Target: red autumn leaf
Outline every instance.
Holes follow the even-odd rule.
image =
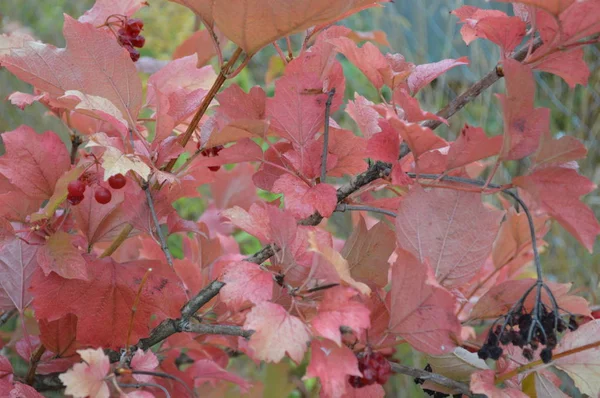
[[[243,326],[244,330],[253,330],[255,331],[250,338],[248,345],[253,351],[255,358],[269,362],[279,362],[287,353],[292,360],[298,363],[302,360],[307,347],[306,345],[310,339],[310,333],[306,325],[298,318],[289,314],[283,307],[277,304],[269,302],[262,302],[254,307],[248,314],[245,322]],[[277,325],[276,329],[272,325]]]
[[[550,112],[549,108],[534,108],[535,84],[531,68],[513,59],[506,59],[503,63],[503,68],[506,84],[506,95],[498,94],[504,113],[504,143],[500,156],[501,160],[518,160],[531,154],[537,150],[541,136],[549,130]]]
[[[574,380],[575,384],[581,392],[590,396],[597,396],[600,391],[600,345],[596,344],[596,346],[555,359],[554,363],[556,367],[564,371]],[[600,320],[593,320],[581,326],[575,331],[566,334],[560,342],[554,354],[558,354],[596,343],[598,343],[598,336],[600,336]]]
[[[269,128],[269,123],[265,120],[266,104],[266,93],[258,86],[253,87],[247,95],[238,85],[233,84],[216,96],[220,104],[216,112],[215,116],[204,124],[201,130],[201,140],[200,144],[207,147],[211,147],[224,144],[246,138],[256,137],[264,138]]]
[[[105,379],[109,372],[110,368],[110,362],[108,356],[106,356],[101,348],[96,349],[77,350],[83,362],[74,365],[72,369],[63,374],[59,375],[60,380],[66,387],[65,394],[69,394],[78,397],[85,397],[89,396],[97,398],[109,398],[110,395],[108,385]]]
[[[366,8],[372,7],[386,0],[334,0],[325,3],[313,0],[298,0],[291,2],[272,2],[266,3],[262,1],[242,0],[215,3],[211,0],[173,0],[194,11],[210,28],[217,27],[225,36],[243,49],[247,54],[253,54],[266,45],[286,36],[299,32],[313,26],[331,23]],[[282,22],[277,24],[272,23],[277,20]]]
[[[407,122],[414,123],[425,120],[436,120],[447,124],[446,120],[430,112],[422,110],[417,99],[413,97],[405,90],[400,87],[394,90],[393,97],[394,104],[402,109],[403,113],[400,117]]]
[[[11,183],[29,197],[36,199],[47,199],[51,197],[54,191],[56,183],[62,174],[70,169],[70,157],[65,145],[55,133],[49,132],[39,135],[31,128],[27,126],[21,126],[15,130],[3,133],[2,138],[7,152],[0,159],[0,174],[4,175]]]
[[[549,133],[541,139],[539,148],[538,149],[532,158],[532,169],[550,166],[556,166],[575,160],[583,158],[587,155],[587,149],[583,143],[575,137],[567,136],[563,136],[557,139],[553,139]]]
[[[521,279],[519,280],[510,280],[495,286],[479,299],[473,308],[469,318],[474,319],[495,318],[507,313],[511,308],[523,295],[528,289],[537,282],[533,279]],[[561,284],[550,282],[546,282],[556,299],[559,307],[564,310],[575,314],[590,315],[589,305],[584,298],[568,294],[572,284]],[[530,310],[533,306],[536,295],[535,287],[533,291],[524,302],[524,306],[526,310]],[[550,308],[552,307],[550,299],[546,291],[543,289],[541,298],[543,303]]]
[[[9,311],[13,306],[21,312],[28,306],[32,298],[29,288],[34,271],[38,268],[37,257],[38,246],[34,245],[30,245],[13,235],[0,241],[0,296],[5,295],[7,299],[0,299],[0,306]],[[0,222],[0,228],[5,231],[6,225],[2,226]],[[5,223],[9,225],[5,220],[1,223]]]
[[[135,371],[152,371],[159,366],[159,361],[156,355],[150,350],[146,352],[138,348],[138,349],[135,353],[131,359],[131,369]],[[139,382],[143,383],[147,383],[152,380],[152,376],[139,374],[134,374],[133,377]]]
[[[564,167],[547,167],[535,171],[531,174],[514,178],[513,184],[525,190],[532,195],[536,202],[574,236],[591,252],[597,235],[600,234],[600,226],[593,211],[579,200],[580,197],[593,191],[596,187],[590,180],[578,174],[576,170]]]
[[[557,16],[567,8],[575,1],[572,0],[519,0],[518,3],[524,4],[540,8],[545,10]],[[501,2],[508,2],[511,0],[495,0]]]
[[[495,379],[495,374],[493,370],[484,370],[473,373],[471,376],[470,388],[472,392],[479,394],[483,394],[489,398],[526,398],[529,396],[516,388],[505,388],[503,389],[496,386]]]
[[[449,292],[438,284],[428,263],[422,263],[408,251],[399,250],[397,259],[392,268],[392,279],[389,329],[403,338],[418,350],[433,355],[439,355],[452,352],[456,345],[455,340],[460,334],[460,323],[455,315],[456,298]]]
[[[337,204],[337,200],[336,189],[331,185],[322,183],[311,187],[301,180],[289,174],[283,174],[275,183],[273,187],[273,192],[278,193],[283,193],[286,206],[286,209],[290,210],[293,214],[300,218],[308,217],[317,210],[322,216],[327,217],[331,216]]]
[[[381,120],[379,124],[381,132],[372,135],[367,144],[367,156],[375,160],[379,160],[390,163],[394,163],[398,160],[400,153],[400,148],[401,138],[399,133],[395,129],[391,127],[388,121]]]
[[[195,361],[190,367],[186,369],[186,373],[190,375],[194,380],[194,386],[198,387],[207,381],[212,383],[216,380],[223,380],[231,382],[238,385],[243,393],[247,392],[251,385],[251,384],[241,377],[224,369],[215,362],[208,359],[201,359]]]
[[[351,288],[340,286],[325,290],[323,300],[318,307],[318,313],[311,321],[311,325],[317,334],[334,342],[339,346],[342,345],[340,327],[345,326],[349,327],[360,337],[364,330],[370,328],[369,310],[365,305],[354,299],[358,296],[358,292]]]
[[[397,131],[408,145],[417,160],[423,153],[433,149],[437,149],[447,146],[447,142],[442,138],[434,134],[430,128],[422,126],[418,124],[408,123],[396,118],[393,118],[389,120],[390,125]]]
[[[467,282],[481,267],[491,251],[494,240],[497,234],[503,213],[499,211],[494,211],[484,207],[479,193],[438,189],[426,190],[417,185],[413,187],[401,204],[396,221],[396,231],[399,247],[409,251],[421,261],[429,260],[437,280],[446,287],[457,287]]]
[[[221,166],[228,164],[232,164],[253,161],[259,161],[263,160],[263,153],[260,146],[250,139],[245,138],[239,141],[234,145],[225,148],[219,152],[218,156],[207,157],[201,156],[196,157],[196,158],[190,166],[190,169],[196,169],[200,167]]]
[[[327,170],[327,176],[334,177],[342,177],[346,175],[354,175],[363,172],[367,169],[368,165],[364,160],[367,144],[366,139],[355,135],[350,131],[330,128],[330,132],[328,149]],[[323,145],[323,138],[321,137],[316,146],[322,149]],[[334,161],[332,167],[330,164],[330,157]],[[319,166],[322,164],[319,158]]]
[[[12,50],[9,56],[0,56],[0,63],[20,79],[49,94],[55,98],[63,95],[67,90],[76,90],[88,95],[93,95],[108,100],[120,111],[131,127],[135,125],[135,121],[142,104],[142,90],[141,81],[127,51],[118,44],[114,38],[89,23],[81,23],[65,14],[63,33],[68,47],[59,50],[53,46],[31,41],[24,43],[22,48]]]
[[[117,14],[120,15],[124,15],[130,17],[141,8],[148,5],[147,0],[97,0],[91,9],[86,11],[78,20],[78,21],[92,24],[96,26],[104,24],[109,16]]]
[[[358,362],[357,358],[351,350],[344,345],[340,346],[326,339],[323,340],[315,339],[311,341],[311,359],[306,371],[305,378],[318,377],[321,384],[321,397],[343,397],[351,387],[347,380],[348,376],[363,376],[358,367]]]
[[[273,290],[273,275],[269,272],[263,269],[257,264],[242,261],[232,263],[226,266],[223,272],[221,279],[226,285],[220,290],[220,298],[226,305],[234,311],[239,311],[246,307],[247,303],[258,304],[264,301],[268,301],[272,298]]]
[[[372,283],[380,287],[384,287],[388,281],[388,276],[389,266],[388,260],[395,247],[394,231],[383,221],[378,223],[370,229],[367,228],[364,218],[360,217],[358,222],[355,226],[353,232],[347,240],[341,253],[348,262],[352,276],[357,280],[366,283]]]
[[[77,342],[109,348],[124,347],[130,324],[129,316],[142,279],[148,268],[153,268],[141,292],[133,324],[131,340],[135,341],[148,335],[150,315],[156,314],[160,320],[166,317],[177,317],[181,306],[185,300],[185,296],[174,275],[161,270],[161,264],[153,261],[141,261],[119,264],[108,257],[89,263],[90,282],[74,279],[64,279],[54,274],[44,277],[42,273],[37,273],[32,282],[32,290],[34,297],[34,306],[37,318],[53,321],[72,313],[78,317],[77,334]]]
[[[469,65],[469,61],[467,57],[462,57],[456,60],[452,59],[447,59],[433,63],[418,65],[413,69],[407,81],[408,87],[410,91],[414,96],[420,89],[424,87],[441,75],[454,67],[462,65]]]
[[[199,69],[196,67],[197,61],[197,56],[191,55],[170,62],[159,71],[153,74],[148,80],[148,86],[147,105],[156,110],[156,135],[154,141],[154,146],[169,136],[174,128],[194,113],[201,103],[216,77],[214,70],[210,65]]]
[[[45,244],[38,249],[37,256],[37,261],[46,276],[51,272],[55,272],[58,275],[66,279],[77,279],[88,280],[87,264],[80,251],[74,245],[75,236],[59,230],[58,232],[48,237]]]
[[[535,69],[540,70],[554,74],[564,79],[571,88],[573,88],[578,84],[587,87],[590,71],[584,59],[584,50],[580,48],[570,51],[560,51],[546,57],[539,63],[535,65]]]
[[[526,24],[520,17],[511,17],[500,11],[496,10],[486,10],[471,6],[464,6],[451,13],[457,16],[464,25],[461,28],[461,34],[464,40],[467,45],[477,38],[483,38],[491,41],[501,48],[503,57],[509,56],[518,44],[520,44],[526,32]]]
[[[448,170],[467,165],[472,162],[496,155],[500,152],[502,145],[502,137],[498,136],[488,138],[483,129],[465,124],[458,138],[451,145],[448,153],[447,166]]]
[[[359,129],[362,133],[363,137],[370,139],[375,134],[381,131],[378,122],[380,115],[373,107],[374,103],[361,96],[357,93],[354,94],[355,101],[348,101],[346,108],[346,111],[351,118],[355,121]]]
[[[67,357],[75,354],[76,342],[77,316],[69,314],[61,318],[53,321],[41,320],[39,321],[40,333],[40,340],[48,350],[53,352],[62,357]]]
[[[361,70],[369,80],[377,89],[381,89],[384,84],[393,89],[406,80],[414,68],[413,64],[406,62],[402,56],[398,54],[389,54],[385,57],[376,46],[369,42],[365,43],[362,47],[358,47],[355,42],[346,37],[341,37],[329,40],[336,48],[340,52],[353,64]]]

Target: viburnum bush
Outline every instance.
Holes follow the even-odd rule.
[[[590,72],[584,61],[583,46],[597,42],[600,34],[600,0],[524,0],[514,4],[514,16],[466,5],[452,12],[465,42],[486,39],[501,48],[497,67],[434,115],[420,108],[417,92],[451,68],[468,66],[467,58],[417,65],[397,53],[383,54],[377,46],[335,22],[366,8],[385,5],[385,1],[365,0],[222,0],[174,0],[192,10],[206,27],[176,49],[177,57],[148,78],[145,97],[136,66],[147,26],[133,15],[148,2],[100,0],[79,19],[64,15],[65,48],[57,48],[20,33],[0,37],[0,66],[34,87],[32,93],[13,92],[8,100],[22,109],[37,101],[69,129],[71,142],[66,146],[55,132],[38,133],[26,125],[1,135],[7,152],[0,159],[0,295],[1,323],[17,316],[0,357],[0,397],[39,397],[41,391],[60,390],[73,397],[149,397],[224,396],[226,392],[277,395],[289,368],[276,368],[275,385],[251,379],[252,372],[234,366],[240,354],[260,363],[295,362],[295,377],[318,378],[323,397],[382,397],[393,373],[409,375],[433,396],[485,394],[490,397],[565,396],[553,367],[564,371],[582,393],[596,397],[600,392],[600,327],[586,300],[569,293],[571,285],[546,280],[538,251],[553,219],[591,251],[600,227],[593,213],[579,198],[595,189],[592,182],[578,173],[576,161],[586,156],[584,144],[567,135],[555,140],[550,129],[550,109],[534,107],[535,70],[559,75],[572,87],[586,84]],[[450,143],[433,131],[502,77],[507,88],[490,107],[500,107],[504,116],[504,134],[489,137],[481,127],[465,125]],[[285,67],[271,97],[258,85],[247,93],[230,81],[263,47],[274,45]],[[341,57],[358,67],[381,95],[377,104],[356,93],[347,100]],[[182,219],[172,204],[179,199],[197,197],[201,186],[207,208],[199,220]],[[509,161],[527,159],[527,171],[500,186],[494,176]],[[246,256],[233,234],[241,230],[259,240],[264,248]],[[403,343],[421,354],[427,368],[415,368],[394,349]],[[342,232],[327,221],[336,213],[350,212],[352,229]],[[356,133],[340,126],[333,117],[345,113],[357,124]],[[173,257],[167,241],[173,234],[181,240],[183,256]],[[538,278],[523,277],[527,266],[533,265]],[[11,363],[26,362],[26,372],[14,371]],[[214,56],[215,69],[205,65]]]

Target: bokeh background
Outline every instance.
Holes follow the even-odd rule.
[[[497,48],[479,40],[466,47],[460,36],[456,19],[448,13],[464,4],[501,9],[510,13],[512,8],[508,4],[490,3],[482,0],[397,1],[382,8],[364,11],[344,21],[345,25],[360,31],[382,30],[386,33],[389,46],[382,46],[382,50],[401,53],[408,61],[419,64],[467,55],[471,62],[471,66],[456,68],[419,93],[418,98],[425,109],[434,112],[495,66],[499,56]],[[584,142],[589,151],[588,157],[580,162],[580,172],[598,185],[600,180],[598,135],[600,131],[600,46],[586,48],[586,57],[592,73],[588,86],[571,89],[560,78],[544,73],[537,73],[537,106],[549,107],[552,111],[551,131],[556,136],[567,134],[578,138]],[[93,5],[94,0],[1,0],[0,5],[0,32],[24,31],[45,42],[64,48],[64,40],[61,34],[63,13],[78,17]],[[594,255],[589,253],[556,223],[545,238],[549,244],[543,255],[543,264],[549,278],[561,282],[573,282],[577,291],[595,304],[599,304],[600,244],[596,242]],[[145,21],[146,46],[141,50],[142,56],[168,61],[175,48],[197,28],[198,22],[189,10],[166,0],[148,0],[150,5],[135,15]],[[53,130],[66,137],[66,130],[58,120],[46,115],[43,106],[36,104],[22,111],[4,100],[13,91],[31,92],[31,88],[0,69],[0,133],[12,130],[22,124],[28,124],[39,132]],[[505,90],[501,80],[452,118],[449,127],[441,126],[436,132],[453,140],[465,122],[483,127],[489,135],[502,134],[502,118],[495,93]],[[261,379],[273,389],[273,396],[285,396],[284,391],[294,391],[292,395],[310,394],[311,385],[293,380],[289,383],[280,380],[282,375],[289,373],[302,375],[304,370],[287,363],[262,368]],[[275,53],[271,46],[258,53],[235,81],[246,89],[258,84],[264,86],[268,66]],[[347,97],[352,99],[355,91],[377,103],[377,93],[360,71],[341,57],[347,79]],[[508,182],[513,175],[522,174],[527,168],[527,161],[510,163],[496,178],[497,183]],[[180,203],[180,211],[190,218],[197,218],[205,207],[201,201]],[[393,390],[404,394],[417,393],[411,380],[405,377],[394,383]],[[584,199],[600,217],[600,196],[595,191]],[[240,234],[245,252],[256,250],[256,242]],[[355,129],[353,122],[341,112],[334,115],[345,127]],[[273,82],[266,86],[268,92],[273,93]],[[415,356],[415,363],[422,362]],[[232,49],[227,46],[225,54]]]

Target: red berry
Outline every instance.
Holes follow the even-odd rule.
[[[110,177],[108,180],[110,187],[117,190],[123,188],[126,184],[127,180],[126,179],[121,173],[118,174]]]
[[[141,48],[144,46],[145,42],[145,37],[141,35],[137,35],[139,36],[132,37],[129,39],[131,44],[135,47]]]
[[[219,170],[220,170],[221,166],[208,166],[208,169],[211,171],[215,172]]]
[[[70,182],[67,187],[68,192],[70,196],[82,196],[84,193],[86,188],[86,184],[82,181],[78,179]]]
[[[103,187],[99,187],[95,192],[94,196],[96,201],[101,204],[106,204],[110,202],[112,197],[112,196],[111,192],[107,189]]]
[[[73,195],[69,194],[67,197],[67,201],[72,205],[74,206],[79,204],[84,198],[84,196],[82,195]]]
[[[136,36],[140,33],[143,28],[144,24],[142,20],[140,19],[135,18],[133,19],[128,19],[125,25],[125,28],[128,33],[132,36]]]
[[[117,38],[118,43],[122,46],[133,46],[131,41],[131,37],[130,37],[126,35],[119,35]]]

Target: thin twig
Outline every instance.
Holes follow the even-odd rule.
[[[183,332],[188,332],[202,334],[226,335],[243,337],[247,339],[255,332],[252,330],[243,330],[240,326],[228,325],[219,325],[201,324],[197,324],[187,323],[183,328]]]
[[[328,147],[329,129],[329,121],[332,102],[336,89],[332,88],[328,93],[328,95],[325,106],[324,135],[323,134],[324,139],[323,150],[321,160],[321,169],[320,182],[325,184],[326,176]]]
[[[336,212],[355,211],[367,211],[384,214],[396,218],[397,214],[391,211],[364,205],[350,205],[343,203],[338,204],[335,210]]]
[[[31,356],[30,361],[30,365],[25,380],[28,385],[32,385],[35,380],[35,376],[37,367],[42,356],[45,352],[47,348],[43,345],[45,344],[41,344]]]
[[[71,141],[72,145],[70,155],[70,160],[71,164],[75,164],[76,157],[79,146],[81,145],[83,141],[79,135],[75,134],[71,135]]]
[[[164,235],[161,228],[154,206],[149,184],[145,181],[142,186],[146,196],[147,201],[155,227],[161,248],[165,255],[167,262],[171,269],[174,269],[173,260]]]
[[[119,387],[128,388],[135,388],[137,389],[145,387],[153,387],[158,388],[164,392],[166,398],[171,398],[170,394],[166,388],[158,384],[154,383],[119,383],[117,384]]]
[[[8,320],[18,313],[18,311],[15,307],[14,309],[3,312],[1,316],[0,314],[0,327],[4,325]]]
[[[451,379],[445,376],[438,374],[419,369],[413,368],[393,362],[390,362],[392,370],[396,373],[403,374],[424,380],[429,380],[437,384],[445,386],[469,397],[473,397],[469,389],[468,385]]]

